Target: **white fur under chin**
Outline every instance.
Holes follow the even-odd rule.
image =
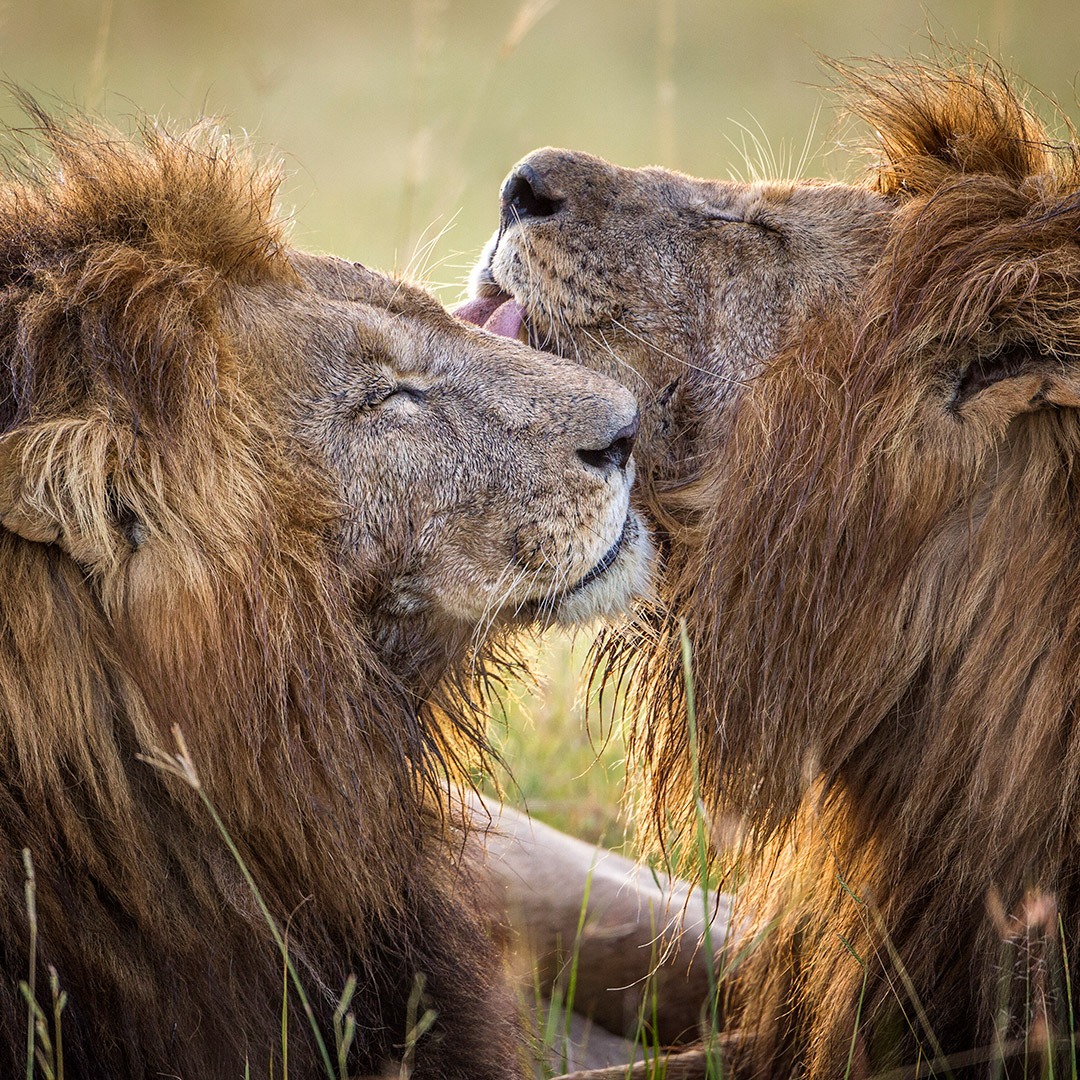
[[[500,234],[497,230],[485,245],[480,256],[470,272],[468,281],[467,294],[471,300],[488,294],[497,288],[492,277],[491,266],[492,257],[498,243]]]
[[[625,528],[634,530],[627,538],[615,562],[599,577],[585,586],[562,596],[553,607],[551,620],[554,625],[572,627],[599,620],[618,616],[626,612],[637,599],[651,599],[654,593],[653,571],[654,563],[654,548],[647,530],[636,513],[632,513]]]

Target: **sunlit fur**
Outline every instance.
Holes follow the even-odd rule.
[[[571,365],[551,375],[547,359],[453,322],[429,297],[350,264],[291,253],[272,207],[277,180],[212,131],[174,137],[148,125],[136,141],[79,120],[60,125],[27,103],[50,161],[17,158],[0,186],[0,763],[0,1075],[24,1072],[27,1007],[18,986],[31,972],[22,849],[30,849],[36,874],[38,996],[49,1015],[49,967],[67,998],[61,1024],[68,1078],[173,1076],[194,1079],[282,1076],[286,1041],[289,1077],[325,1075],[299,1001],[290,991],[283,1023],[284,964],[250,890],[195,791],[143,758],[174,747],[173,724],[183,729],[197,772],[282,932],[335,1060],[330,1017],[351,973],[357,975],[350,1076],[398,1069],[410,1030],[431,1009],[435,1024],[408,1053],[416,1077],[509,1077],[520,1069],[513,1004],[501,987],[499,957],[471,906],[472,884],[459,859],[465,840],[436,803],[442,765],[483,733],[465,695],[485,662],[484,632],[531,597],[507,584],[482,622],[455,623],[425,584],[445,571],[489,584],[469,560],[465,521],[481,558],[506,563],[510,533],[536,519],[561,530],[563,559],[544,570],[562,588],[612,544],[587,518],[624,499],[629,476],[587,471],[574,454],[594,424],[624,425],[634,405],[627,392]],[[395,402],[374,421],[366,400],[372,363],[383,381],[404,369],[442,387],[437,405],[462,418],[449,439],[433,403],[424,441],[439,476],[453,476],[466,509],[424,495],[423,453],[401,456],[397,433],[409,430],[411,401]],[[456,549],[440,563],[436,528],[454,522]],[[408,615],[393,607],[408,572],[416,572]],[[467,516],[491,487],[501,513]],[[511,484],[524,461],[536,479],[526,493]],[[371,502],[396,482],[403,492],[387,508]],[[559,426],[533,423],[545,403],[561,418]],[[515,407],[535,426],[506,422]],[[491,422],[499,439],[468,427]],[[471,451],[475,433],[490,457]]]
[[[652,514],[668,528],[667,616],[607,644],[614,677],[631,680],[635,760],[644,773],[643,807],[656,832],[692,838],[695,813],[679,628],[685,622],[693,655],[701,792],[710,821],[737,812],[746,822],[741,896],[755,937],[730,977],[731,1024],[746,1033],[733,1060],[740,1073],[757,1077],[869,1075],[947,1055],[954,1075],[1040,1074],[1051,1054],[1060,1077],[1071,1067],[1071,1044],[1047,1042],[1069,1031],[1066,965],[1080,958],[1080,733],[1075,717],[1080,694],[1080,420],[1080,169],[1075,142],[1054,143],[993,66],[942,68],[886,63],[844,74],[848,102],[874,129],[876,164],[866,185],[884,200],[885,215],[863,237],[870,268],[853,288],[785,327],[780,347],[739,367],[745,389],[716,388],[722,408],[701,415],[716,441],[690,443],[691,482],[646,487]],[[492,264],[495,279],[535,310],[545,292],[558,215],[510,230]],[[642,301],[621,316],[652,321],[659,343],[703,297],[693,289],[674,307]],[[654,228],[645,206],[632,222],[606,218],[612,244],[624,242],[631,262]],[[571,304],[559,350],[599,366],[613,362],[573,320]],[[643,453],[663,479],[667,451],[661,430]],[[716,269],[752,282],[761,271],[749,260]],[[539,270],[510,272],[513,250]]]
[[[734,978],[735,1024],[753,1030],[745,1068],[751,1075],[837,1077],[850,1057],[856,1075],[945,1054],[988,1074],[1005,1055],[1016,1070],[1027,1032],[1032,1071],[1046,1053],[1039,1037],[1069,1029],[1062,951],[1080,957],[1079,746],[1074,716],[1080,688],[1080,583],[1076,518],[1080,432],[1076,414],[1080,351],[1080,176],[1073,147],[1055,148],[992,70],[952,74],[893,67],[856,81],[855,107],[879,130],[884,154],[875,184],[898,204],[878,266],[850,318],[824,315],[763,369],[740,400],[708,481],[692,496],[706,514],[699,539],[669,585],[672,612],[686,621],[694,650],[702,789],[711,811],[746,814],[752,872],[745,899],[761,941]],[[655,815],[673,814],[686,833],[693,804],[676,625],[643,643],[638,749],[648,757]],[[962,373],[973,361],[1017,349],[1019,372],[950,409]],[[1021,914],[1033,889],[1049,899],[1049,917],[1026,926]],[[1028,413],[1038,394],[1061,407]],[[1053,1055],[1063,1070],[1070,1050]]]

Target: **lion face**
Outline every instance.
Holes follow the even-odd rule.
[[[449,625],[471,633],[505,623],[575,623],[615,613],[648,587],[651,544],[629,502],[639,410],[631,394],[610,379],[461,324],[422,291],[341,260],[292,252],[255,217],[237,228],[251,230],[249,261],[215,247],[213,222],[202,230],[178,216],[163,220],[152,242],[117,231],[120,242],[87,249],[86,263],[53,267],[50,252],[16,255],[42,262],[20,278],[25,315],[49,347],[47,374],[18,388],[19,410],[0,447],[0,514],[7,530],[31,540],[59,544],[85,570],[108,608],[146,609],[133,595],[150,591],[161,604],[200,575],[239,574],[235,552],[251,547],[250,520],[290,522],[296,513],[278,473],[312,491],[303,515],[327,518],[300,526],[332,535],[353,560],[359,608],[368,620],[426,619],[411,641],[440,639]],[[134,177],[130,218],[145,214],[145,177]],[[102,219],[123,222],[124,207],[101,206]],[[63,321],[74,303],[78,322]]]
[[[634,469],[630,455],[638,427],[638,407],[627,390],[571,363],[554,364],[525,347],[463,326],[423,292],[336,258],[294,257],[309,310],[303,319],[289,322],[277,347],[304,359],[305,392],[297,396],[299,438],[326,460],[341,489],[343,541],[358,557],[384,608],[391,615],[425,614],[470,623],[491,620],[576,622],[617,612],[647,586],[650,543],[628,500]]]
[[[252,163],[236,143],[204,127],[175,136],[148,122],[133,139],[86,119],[56,120],[23,98],[45,152],[0,170],[0,792],[0,947],[7,955],[26,934],[19,852],[32,851],[42,934],[30,968],[50,966],[73,1005],[64,1016],[64,1048],[82,1075],[269,1075],[286,1033],[272,1002],[281,989],[280,925],[311,998],[315,1031],[332,1029],[333,991],[355,977],[350,1075],[376,1075],[396,1059],[420,990],[437,1021],[414,1058],[418,1076],[516,1076],[519,1040],[489,931],[475,909],[459,822],[446,816],[446,780],[487,759],[486,716],[474,686],[503,644],[491,625],[530,620],[576,621],[620,608],[645,582],[649,544],[628,504],[638,410],[629,392],[601,376],[455,322],[424,293],[344,262],[292,252],[274,205],[278,175]],[[0,986],[0,1074],[12,1075],[26,1050],[14,1020],[25,1007]],[[316,1076],[319,1055],[297,1008],[286,1032],[296,1075]]]
[[[1072,1000],[1054,991],[1037,1017],[1027,1002],[1032,970],[1050,971],[1077,948],[1078,689],[1077,507],[1080,503],[1080,311],[1080,149],[1048,133],[992,62],[954,70],[884,61],[846,77],[852,107],[872,131],[877,162],[867,187],[707,184],[654,170],[624,171],[582,155],[540,150],[517,167],[503,189],[502,228],[473,279],[476,298],[463,314],[603,367],[627,359],[629,379],[663,391],[646,409],[646,472],[680,486],[695,527],[670,530],[661,618],[605,655],[632,661],[630,711],[648,829],[694,835],[700,791],[715,823],[730,811],[744,816],[753,946],[735,973],[736,1075],[834,1077],[850,1067],[856,1031],[867,1075],[920,1061],[932,1032],[935,1053],[956,1066],[990,1045],[999,1071],[1024,1070],[1000,1033],[1024,1050],[1035,1030],[1072,1031]],[[698,745],[687,737],[684,650],[692,644]],[[1044,1068],[1072,1063],[1072,1041],[1048,1042]],[[690,394],[669,418],[662,412],[669,374]],[[920,1005],[920,1032],[897,1022],[908,997]],[[852,956],[876,956],[870,975]],[[1016,963],[1020,933],[1031,958]]]
[[[292,253],[294,276],[268,291],[266,282],[232,286],[222,304],[222,330],[248,370],[260,370],[298,438],[336,485],[340,517],[332,528],[358,561],[358,577],[372,589],[364,610],[394,616],[421,614],[464,624],[531,621],[573,623],[618,612],[649,585],[650,540],[629,503],[638,412],[633,396],[610,380],[569,363],[554,366],[525,347],[466,327],[419,290],[340,260]],[[88,528],[63,495],[50,505],[60,479],[37,471],[50,462],[63,418],[42,427],[18,430],[7,441],[5,525],[31,539],[57,541],[106,583],[120,577],[128,585],[153,576],[155,550],[173,544],[164,515],[133,508],[144,500],[114,494],[123,473],[103,450],[96,475],[80,475],[77,483],[97,489],[113,520]],[[85,471],[93,456],[71,447]],[[152,429],[144,428],[143,440],[152,443]]]
[[[502,189],[500,227],[474,271],[471,286],[474,301],[458,314],[501,332],[518,333],[537,347],[577,360],[620,380],[638,395],[644,407],[639,455],[651,482],[668,483],[689,472],[716,438],[727,404],[794,330],[817,312],[855,292],[878,249],[886,202],[866,189],[811,181],[746,183],[699,180],[658,168],[624,169],[587,154],[548,148],[530,154],[512,170]]]

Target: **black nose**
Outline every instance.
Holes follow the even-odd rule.
[[[521,164],[505,181],[501,194],[501,211],[504,224],[553,216],[562,207],[564,200],[554,197],[546,187],[541,174],[530,164]]]
[[[624,469],[629,461],[639,431],[640,421],[639,415],[635,415],[632,421],[620,429],[605,447],[593,449],[577,449],[578,456],[586,465],[605,471],[609,469]]]

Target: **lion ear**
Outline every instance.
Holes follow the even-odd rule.
[[[59,540],[61,531],[59,516],[28,496],[23,463],[24,438],[17,434],[11,434],[0,440],[0,526],[28,540],[43,543],[52,543]]]
[[[1033,342],[1021,342],[1008,345],[989,355],[978,357],[961,372],[948,407],[949,411],[963,419],[977,409],[981,413],[989,410],[1003,418],[1051,408],[1080,408],[1080,366],[1046,352]]]
[[[107,431],[90,421],[80,430],[68,429],[68,438],[36,438],[24,429],[0,438],[0,527],[31,542],[58,545],[88,571],[103,572],[116,567],[126,555],[138,549],[149,538],[146,524],[115,484]]]

